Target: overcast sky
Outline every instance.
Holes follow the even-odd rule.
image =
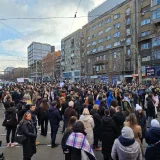
[[[71,25],[74,19],[49,19],[47,20],[0,20],[0,71],[4,70],[7,66],[18,67],[27,67],[27,46],[34,41],[51,44],[56,46],[56,50],[59,50],[60,48],[61,39],[68,35],[70,31]],[[0,0],[0,19],[14,18],[35,17],[73,17],[78,6],[79,0]],[[78,11],[77,16],[87,16],[88,12],[106,0],[82,0]],[[87,17],[85,18],[79,18],[75,19],[71,32],[75,31],[87,23]],[[11,27],[22,34],[19,34],[8,27]]]

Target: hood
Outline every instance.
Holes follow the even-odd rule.
[[[6,111],[8,113],[12,113],[16,111],[17,110],[13,107],[9,107]]]
[[[134,158],[134,153],[136,156],[140,148],[139,144],[136,140],[132,145],[127,146],[127,147],[122,145],[118,139],[117,138],[118,144],[118,148],[123,152],[125,152],[123,153],[127,156],[125,157],[129,157],[133,156]]]
[[[52,112],[56,110],[56,107],[55,109],[52,105],[48,110],[50,112]]]
[[[109,95],[111,97],[113,97],[113,92],[110,92]]]
[[[147,97],[146,100],[149,101],[153,101],[153,99],[149,97]]]
[[[160,128],[158,127],[151,127],[149,131],[148,131],[150,139],[152,139],[152,140],[154,143],[160,140]]]
[[[81,115],[80,120],[83,120],[85,122],[89,120],[89,119],[93,117],[90,115]]]
[[[124,146],[129,146],[133,144],[134,144],[135,140],[133,137],[133,139],[125,138],[122,136],[121,135],[118,139],[120,143]]]
[[[113,119],[109,116],[103,116],[102,119],[103,123],[108,124],[110,124],[112,120]]]

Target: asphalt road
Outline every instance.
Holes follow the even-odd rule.
[[[49,129],[47,137],[43,137],[40,135],[40,131],[38,131],[38,137],[37,139],[40,143],[41,144],[37,146],[37,153],[33,156],[32,160],[64,160],[64,156],[60,145],[57,148],[52,149],[50,146],[50,140],[51,142],[50,133],[50,126]],[[2,147],[0,148],[0,152],[3,152],[5,156],[5,160],[23,160],[23,156],[22,147],[20,146],[12,147],[6,147],[6,140],[5,132],[6,134],[5,128],[1,125],[3,121],[3,116],[4,110],[2,109],[0,109],[0,139],[2,142]],[[57,135],[56,142],[58,144],[60,144],[63,134],[61,132],[62,128],[60,127]],[[101,152],[102,151],[95,151],[95,153],[97,160],[103,160],[103,156]],[[146,146],[146,143],[144,142],[143,147],[145,153]],[[160,113],[159,116],[157,117],[160,117]]]

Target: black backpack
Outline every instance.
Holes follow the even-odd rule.
[[[17,125],[16,116],[14,113],[7,113],[6,115],[5,113],[5,118],[2,124],[2,126],[7,127],[15,127]]]

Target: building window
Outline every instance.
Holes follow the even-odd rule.
[[[87,54],[90,54],[91,52],[92,51],[87,51]]]
[[[130,56],[131,52],[131,50],[129,48],[127,51],[127,55]]]
[[[160,18],[160,8],[157,9],[153,11],[152,12],[152,19],[154,20]]]
[[[106,19],[106,22],[107,24],[111,22],[111,18],[107,18],[109,19]]]
[[[96,45],[98,43],[95,41],[91,43],[93,44],[91,45]]]
[[[152,38],[152,47],[160,46],[160,41],[159,37],[155,38]]]
[[[131,9],[129,8],[126,9],[126,14],[127,16],[130,15],[131,11]]]
[[[104,48],[105,47],[102,46],[98,47],[98,51],[102,51]]]
[[[126,30],[126,34],[127,36],[131,35],[131,29],[129,28],[127,29]]]
[[[89,64],[91,60],[89,59],[91,58],[88,58],[88,62]]]
[[[104,34],[103,33],[103,31],[101,31],[97,34],[100,35]]]
[[[91,51],[94,53],[98,50],[95,48]]]
[[[120,17],[120,13],[114,15],[114,19],[118,19]]]
[[[143,43],[145,44],[141,44],[141,50],[149,49],[150,47],[150,43]]]
[[[106,60],[106,55],[103,55],[103,60]]]
[[[119,46],[120,46],[120,41],[114,43],[114,47]]]
[[[95,30],[96,29],[96,25],[94,25],[93,27],[92,25],[92,30]]]
[[[87,44],[87,48],[90,47],[90,44]]]
[[[145,7],[144,6],[141,10],[141,13],[145,13],[150,11],[150,5],[149,5]]]
[[[150,35],[151,31],[150,33],[150,29],[149,31],[142,32],[141,35],[143,37]]]
[[[103,41],[103,39],[99,39],[98,42],[98,43],[102,43]]]
[[[142,62],[146,62],[151,60],[151,57],[149,56],[145,56],[147,57],[142,57]]]
[[[130,25],[131,24],[131,20],[132,19],[128,18],[126,20],[126,25]]]
[[[106,32],[109,32],[111,29],[111,27],[107,27],[109,28],[106,28]]]
[[[150,18],[148,18],[146,19],[141,21],[141,26],[143,26],[149,24],[150,24],[151,21]]]
[[[151,3],[152,7],[157,5],[160,4],[160,0],[151,0]]]
[[[114,35],[114,38],[116,38],[120,37],[120,32],[116,32]]]
[[[126,45],[130,45],[131,43],[131,38],[127,38],[126,41]]]
[[[114,23],[114,28],[117,29],[121,28],[120,27],[120,23],[116,23],[115,25]]]
[[[92,38],[95,38],[96,37],[96,33],[92,35]]]
[[[152,59],[155,60],[160,60],[160,50],[156,51],[153,51],[152,54]]]
[[[110,44],[106,45],[107,50],[108,49],[112,47],[111,46],[113,45]]]
[[[111,35],[110,35],[106,37],[106,40],[110,40],[111,39]]]
[[[86,39],[89,40],[90,40],[90,36]]]
[[[98,26],[99,27],[101,27],[103,25],[103,21],[99,23]]]

